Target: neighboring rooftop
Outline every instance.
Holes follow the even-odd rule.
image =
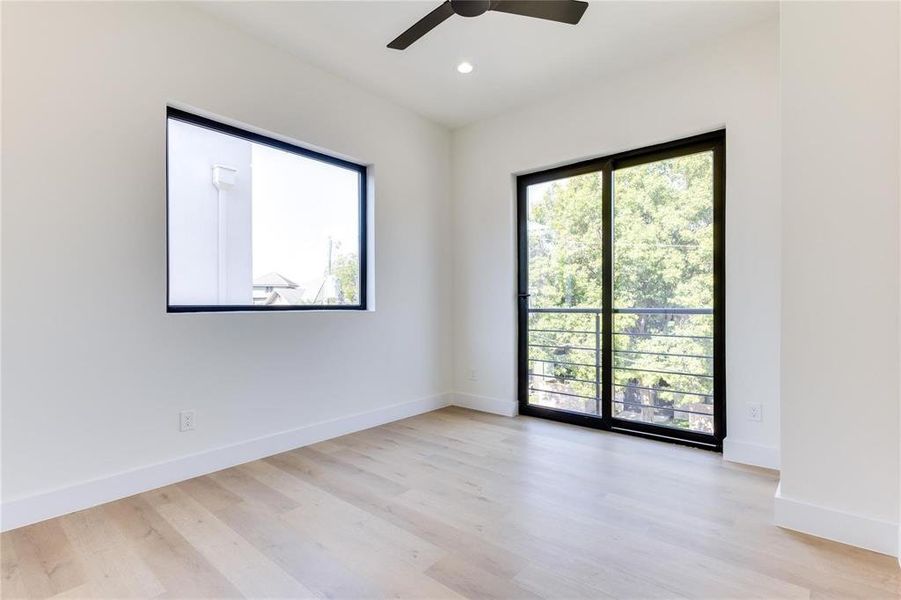
[[[253,287],[259,287],[287,289],[295,289],[299,285],[278,273],[270,272],[255,279],[253,282]]]

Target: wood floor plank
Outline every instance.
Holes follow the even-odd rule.
[[[230,528],[186,493],[174,501],[157,507],[157,511],[222,574],[247,598],[315,598],[316,594],[289,575],[239,534]]]
[[[314,541],[301,535],[278,515],[265,510],[258,505],[239,504],[215,512],[218,517],[276,564],[319,597],[330,598],[381,598],[384,594],[373,583],[346,565],[339,556],[332,555]]]
[[[2,580],[0,580],[0,595],[7,598],[25,598],[29,595],[22,577],[22,570],[17,552],[15,551],[14,538],[10,533],[0,536],[0,564],[2,564]]]
[[[320,443],[2,534],[2,573],[0,595],[4,598],[328,598],[353,600],[371,598],[624,598],[901,599],[901,575],[895,559],[772,526],[772,504],[778,473],[725,463],[719,454],[524,417],[507,418],[450,407]]]
[[[191,495],[196,498],[211,511],[215,511],[240,503],[243,499],[238,495],[226,489],[210,476],[203,476],[182,482],[177,485],[178,489],[186,491]]]
[[[80,563],[58,519],[54,519],[16,530],[3,535],[9,535],[17,558],[22,582],[30,597],[43,598],[55,595],[79,586],[85,583],[84,574]]]
[[[209,477],[225,489],[246,501],[249,500],[263,503],[276,513],[280,513],[290,511],[298,506],[297,502],[255,479],[238,468],[231,468],[213,474]]]
[[[87,577],[89,596],[108,598],[138,598],[155,597],[164,593],[165,589],[153,572],[140,557],[124,536],[107,516],[102,507],[95,507],[62,517],[61,524],[74,549],[79,556]]]
[[[227,598],[242,597],[239,591],[200,554],[197,549],[168,524],[145,499],[139,496],[134,496],[104,506],[107,515],[119,528],[165,588],[165,597],[206,597]]]
[[[544,598],[564,598],[578,600],[614,599],[618,597],[583,577],[576,576],[571,572],[539,563],[534,563],[517,575],[514,580],[521,586]],[[639,590],[632,588],[631,590],[634,597],[650,598],[654,596],[640,594]]]
[[[400,598],[455,598],[460,597],[454,591],[422,573],[440,560],[444,553],[440,551],[430,556],[420,554],[423,543],[414,541],[414,536],[406,535],[399,540],[393,535],[399,531],[392,529],[387,536],[377,534],[385,532],[379,525],[384,522],[376,518],[346,522],[340,516],[336,519],[324,515],[320,518],[300,511],[294,511],[283,516],[304,538],[312,541],[331,555],[340,557],[349,568],[365,577],[375,585],[383,597]]]
[[[445,555],[445,551],[424,539],[373,514],[294,477],[262,460],[240,467],[254,477],[296,500],[299,506],[285,515],[285,519],[297,525],[313,523],[318,527],[328,527],[351,539],[358,540],[373,557],[387,554],[421,572]]]
[[[540,596],[520,585],[512,578],[505,578],[489,573],[477,565],[456,555],[451,555],[432,566],[427,572],[429,576],[456,590],[462,595],[469,598],[492,599],[505,599],[514,598],[521,599],[542,598]]]
[[[527,560],[494,545],[490,540],[483,540],[445,522],[442,515],[427,515],[392,501],[405,490],[394,486],[362,486],[355,483],[353,477],[348,477],[346,468],[332,471],[315,467],[291,452],[264,460],[314,485],[347,502],[381,517],[393,524],[409,531],[450,552],[457,552],[477,562],[490,572],[508,576],[514,575]]]

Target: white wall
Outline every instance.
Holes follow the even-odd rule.
[[[727,130],[726,270],[728,435],[725,450],[726,458],[778,468],[779,414],[779,262],[778,23],[771,20],[709,46],[650,67],[603,78],[590,88],[458,130],[454,136],[454,199],[455,389],[475,405],[513,406],[516,400],[516,300],[515,197],[512,174],[671,140],[725,126]],[[753,422],[745,419],[747,402],[763,403],[763,422]],[[471,381],[471,370],[475,368],[477,381]]]
[[[408,410],[394,405],[410,402],[411,410],[436,404],[428,400],[450,390],[450,381],[449,134],[442,128],[191,9],[169,3],[4,3],[2,24],[3,146],[2,183],[3,365],[2,478],[5,528],[34,506],[42,493],[248,441],[267,451],[266,436],[364,412],[386,410],[394,419]],[[165,112],[168,101],[195,107],[373,164],[377,311],[356,313],[228,314],[165,314]],[[178,410],[197,409],[197,431],[178,433]],[[199,459],[181,475],[212,464]]]
[[[176,120],[168,122],[168,147],[171,151],[168,163],[168,216],[169,304],[176,305],[252,304],[252,144],[248,141]],[[213,168],[216,164],[236,169],[233,187],[218,190],[213,184]],[[220,217],[225,223],[224,265],[220,265]],[[220,267],[222,267],[224,297],[219,299]]]
[[[782,440],[783,468],[776,515],[779,524],[890,553],[897,551],[899,483],[899,163],[899,5],[895,3],[816,3],[783,3],[781,18],[782,28],[783,276],[782,287]]]

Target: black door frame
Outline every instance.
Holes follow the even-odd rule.
[[[724,129],[674,141],[517,176],[518,320],[518,401],[520,414],[693,446],[722,452],[722,442],[726,435],[725,302],[725,221],[726,133]],[[613,341],[612,322],[614,313],[612,303],[613,261],[613,172],[618,169],[695,153],[713,151],[713,235],[714,241],[713,262],[713,312],[714,324],[713,359],[714,433],[708,434],[612,417],[612,363]],[[602,348],[602,414],[597,416],[528,404],[528,312],[529,304],[528,271],[527,191],[530,185],[600,171],[603,177],[602,204],[605,220],[603,247]]]

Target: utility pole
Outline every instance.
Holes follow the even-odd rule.
[[[328,241],[328,275],[332,275],[332,255],[333,241],[331,236],[329,236]]]

